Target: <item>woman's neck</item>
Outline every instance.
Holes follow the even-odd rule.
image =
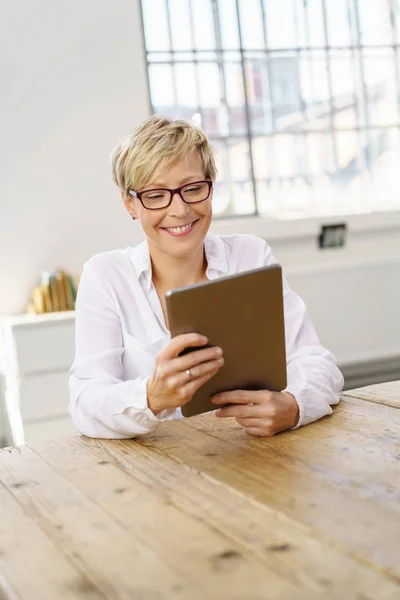
[[[200,282],[206,278],[207,263],[203,245],[195,255],[180,258],[168,256],[151,251],[152,273],[153,283],[165,290],[170,290]]]

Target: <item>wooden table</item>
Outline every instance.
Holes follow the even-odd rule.
[[[155,600],[167,598],[190,599],[279,599],[400,600],[400,382],[346,393],[332,416],[305,428],[266,439],[251,438],[232,420],[219,420],[213,415],[163,423],[156,432],[139,440],[108,441],[74,437],[32,448],[25,446],[3,450],[0,454],[0,598],[20,598],[24,600],[99,599]]]

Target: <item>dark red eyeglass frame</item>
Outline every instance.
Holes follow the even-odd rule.
[[[129,190],[129,194],[133,195],[133,196],[138,198],[141,203],[146,210],[161,210],[167,208],[172,202],[173,197],[175,193],[178,193],[181,198],[185,203],[190,204],[194,204],[202,202],[208,199],[210,195],[213,184],[213,180],[202,180],[198,181],[190,182],[184,185],[174,189],[166,188],[156,188],[139,192],[133,190]],[[150,208],[144,205],[142,198],[143,193],[157,192],[155,191],[168,191],[170,194],[170,198],[169,202],[165,206],[156,208]],[[186,187],[200,183],[208,183],[208,194],[204,199],[193,202],[189,202],[184,199],[182,195],[182,190]]]

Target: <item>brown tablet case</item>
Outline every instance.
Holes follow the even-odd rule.
[[[187,417],[217,409],[210,400],[211,396],[221,391],[240,389],[267,389],[273,391],[282,391],[287,386],[282,277],[281,265],[273,265],[170,291],[166,295],[166,299],[169,323],[172,337],[180,334],[194,332],[202,334],[208,338],[210,346],[219,346],[223,349],[225,362],[220,371],[201,388],[196,393],[190,402],[182,407],[182,414]]]

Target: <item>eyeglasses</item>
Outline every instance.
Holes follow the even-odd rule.
[[[136,192],[133,190],[129,190],[129,194],[138,198],[144,207],[149,210],[157,210],[166,208],[171,204],[174,194],[178,193],[181,198],[185,203],[192,204],[201,202],[207,200],[210,194],[213,184],[212,180],[204,180],[190,183],[175,189],[161,188],[148,190],[141,192]]]

